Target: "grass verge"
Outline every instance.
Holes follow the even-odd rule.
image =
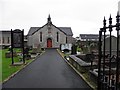
[[[64,59],[76,72],[76,73],[80,75],[85,82],[94,90],[97,90],[96,86],[97,88],[97,85],[90,79],[89,72],[84,69],[82,68],[84,67],[79,67],[79,69],[78,71],[75,67],[74,69],[74,66],[69,63],[64,57],[67,55],[61,52],[61,51],[57,49],[58,52]]]
[[[2,80],[0,82],[4,82],[4,81],[8,80],[9,77],[16,72],[20,70],[24,67],[29,63],[33,61],[34,60],[26,60],[26,64],[21,65],[17,66],[12,66],[11,64],[11,60],[12,62],[11,58],[7,58],[6,59],[5,54],[8,50],[9,49],[2,49],[1,51],[0,49],[0,53],[3,53],[1,54],[2,56],[2,62],[1,61],[0,63],[2,63],[2,66],[0,66],[0,68],[2,71]],[[14,61],[17,62],[19,62],[19,57],[17,56],[18,57],[14,57]]]

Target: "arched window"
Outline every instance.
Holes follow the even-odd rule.
[[[51,32],[51,25],[48,25],[48,34],[52,33]]]
[[[66,38],[66,43],[68,43],[67,39],[67,35]]]
[[[8,39],[7,43],[9,44],[10,43],[9,36]]]
[[[57,42],[59,42],[59,33],[57,31]]]
[[[0,38],[0,44],[1,42],[1,36]]]
[[[42,32],[40,32],[40,42],[42,42]]]
[[[2,40],[3,45],[5,41],[4,40],[4,36],[2,39]]]

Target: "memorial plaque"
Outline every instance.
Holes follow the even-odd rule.
[[[13,32],[11,28],[11,45],[12,59],[12,65],[14,65],[14,60],[13,55],[14,57],[13,49],[16,48],[22,48],[23,59],[23,63],[25,63],[24,54],[24,30],[20,31],[22,30],[17,29],[16,28]]]
[[[23,34],[22,36],[22,31],[18,29],[16,30],[14,30],[13,33],[13,48],[21,48],[22,46],[23,41],[22,40],[23,36],[22,38]]]

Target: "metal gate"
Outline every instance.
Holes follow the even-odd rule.
[[[98,90],[120,90],[120,46],[119,48],[120,44],[120,31],[119,33],[120,29],[120,20],[119,18],[120,16],[118,11],[116,18],[116,24],[114,25],[113,26],[112,21],[111,14],[109,20],[109,24],[107,27],[106,23],[107,19],[106,21],[105,16],[103,22],[103,26],[104,27],[100,28],[99,35],[99,53],[98,68]],[[117,36],[116,34],[117,37],[116,44],[114,47],[116,47],[115,54],[111,53],[113,52],[112,47],[113,47],[112,40],[112,35],[113,31],[116,32]],[[106,44],[106,36],[109,34],[109,49],[110,50],[106,51],[106,45],[107,43],[108,45],[108,41]]]

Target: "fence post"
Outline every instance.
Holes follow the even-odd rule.
[[[98,68],[98,90],[101,90],[101,61],[102,53],[101,49],[102,43],[101,39],[102,35],[102,29],[100,29],[99,34],[99,55]]]
[[[109,60],[109,88],[110,86],[111,74],[111,63],[112,51],[112,22],[111,13],[110,15],[109,22],[109,26],[110,38],[110,44],[109,51],[110,55]]]
[[[116,65],[117,63],[116,70],[116,90],[117,90],[119,81],[119,79],[120,69],[119,71],[120,64],[119,51],[119,35],[120,25],[119,20],[120,22],[119,16],[120,18],[119,13],[118,11],[116,18],[116,22],[118,23],[116,23],[117,37],[117,52]]]
[[[13,51],[13,32],[11,28],[11,48],[12,60],[12,66],[14,64]]]
[[[103,50],[103,81],[102,80],[103,84],[105,83],[104,82],[106,83],[105,80],[105,54],[106,48],[105,50],[106,45],[105,47],[106,43],[105,44],[106,39],[105,41],[106,35],[106,20],[104,16],[103,25],[104,25],[103,28],[104,36],[103,41],[104,39],[103,43],[104,41]],[[105,87],[105,85],[104,85],[103,86],[103,90]]]
[[[119,79],[120,73],[120,54],[119,47],[120,49],[119,45],[120,46],[119,42],[120,44],[120,31],[119,33],[120,27],[120,18],[119,20],[120,16],[118,11],[117,13],[116,20],[116,24],[114,25],[112,25],[112,19],[110,14],[109,22],[109,26],[107,28],[106,25],[106,20],[104,16],[103,25],[104,25],[103,28],[100,29],[99,34],[99,54],[98,69],[98,90],[119,90],[120,88],[118,84],[120,83],[120,77]],[[116,27],[117,35],[117,43],[116,48],[117,46],[116,52],[115,63],[116,67],[115,72],[116,73],[112,72],[112,60],[113,56],[112,51],[112,32],[114,27]],[[109,48],[109,56],[106,57],[106,39],[105,41],[106,33],[106,32],[108,28],[110,38],[109,43],[110,47]],[[102,36],[102,32],[104,32],[103,45],[103,49],[100,49],[102,48],[102,40],[101,42]],[[108,60],[108,65],[106,65],[106,59],[107,57],[109,61]],[[108,73],[107,73],[106,69],[107,71],[106,66],[108,69]],[[103,50],[103,54],[102,56],[102,51]],[[116,76],[111,76],[114,75]]]

